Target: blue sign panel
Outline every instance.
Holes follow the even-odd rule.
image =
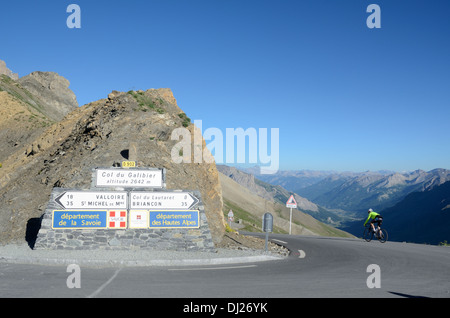
[[[195,210],[188,210],[182,211],[178,210],[170,211],[164,210],[166,211],[150,211],[149,222],[151,228],[199,228],[199,211]]]
[[[52,225],[53,229],[98,229],[107,227],[107,211],[86,211],[66,210],[61,211],[53,211]]]

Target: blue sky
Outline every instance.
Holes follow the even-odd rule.
[[[450,168],[450,1],[312,0],[278,1],[254,0],[200,0],[119,1],[87,0],[53,1],[19,0],[2,3],[0,14],[1,41],[0,59],[5,60],[9,68],[23,76],[37,70],[56,72],[69,79],[80,105],[106,97],[109,92],[166,87],[171,88],[179,105],[191,119],[202,120],[203,130],[214,126],[225,132],[226,128],[279,128],[279,149],[280,169],[343,170],[358,171],[386,169],[400,171],[420,169]],[[367,5],[377,3],[381,9],[381,29],[369,29],[366,25]],[[81,29],[68,29],[66,8],[73,2],[81,7]]]

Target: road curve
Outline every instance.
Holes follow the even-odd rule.
[[[383,244],[377,241],[367,242],[360,239],[275,235],[270,238],[286,242],[286,246],[292,251],[291,256],[284,266],[287,280],[285,290],[289,293],[289,288],[293,297],[450,297],[450,248],[444,247],[394,242],[387,242]]]
[[[269,239],[287,246],[292,252],[288,258],[280,260],[240,264],[197,266],[163,267],[85,268],[81,268],[81,288],[68,288],[66,282],[70,273],[66,272],[66,266],[48,266],[9,264],[2,264],[0,268],[0,297],[165,297],[196,298],[203,297],[242,298],[343,297],[450,297],[450,248],[424,245],[389,242],[384,244],[374,241],[369,243],[358,239],[278,235],[272,234]]]

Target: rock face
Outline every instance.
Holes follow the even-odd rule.
[[[172,93],[169,89],[152,89],[146,91],[122,93],[114,92],[106,99],[91,103],[74,110],[61,121],[51,126],[30,144],[24,146],[4,161],[0,173],[0,243],[22,241],[33,236],[34,225],[43,214],[54,187],[90,189],[92,167],[100,167],[117,166],[130,155],[130,148],[137,148],[137,161],[141,167],[166,168],[166,189],[184,189],[200,191],[213,241],[220,242],[225,231],[225,225],[222,210],[222,197],[218,174],[215,163],[174,163],[170,150],[180,141],[170,139],[174,129],[186,126],[193,137],[194,125],[186,123],[186,116],[177,105]],[[206,148],[204,140],[202,147]]]
[[[61,120],[66,115],[78,107],[78,103],[75,94],[69,88],[70,83],[68,80],[54,72],[34,72],[19,79],[18,82],[33,95],[39,98],[41,103],[50,107],[45,108],[52,111],[45,112],[47,116],[55,120]]]
[[[19,78],[18,74],[17,73],[13,73],[10,69],[8,69],[5,62],[1,60],[0,61],[0,75],[3,74],[9,77],[14,80],[18,80]]]
[[[77,108],[78,104],[74,94],[68,87],[70,82],[55,73],[35,72],[16,81],[17,76],[12,76],[10,71],[6,67],[4,62],[0,60],[0,163],[22,146],[28,144],[42,133],[50,126],[57,121],[61,120],[67,114]]]
[[[0,81],[0,164],[10,155],[20,148],[21,145],[27,144],[38,136],[53,123],[53,122],[37,110],[6,91],[1,91],[1,78]]]

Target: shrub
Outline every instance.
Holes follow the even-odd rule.
[[[188,127],[191,122],[191,120],[185,113],[181,113],[177,115],[182,119],[182,123],[183,127]]]

